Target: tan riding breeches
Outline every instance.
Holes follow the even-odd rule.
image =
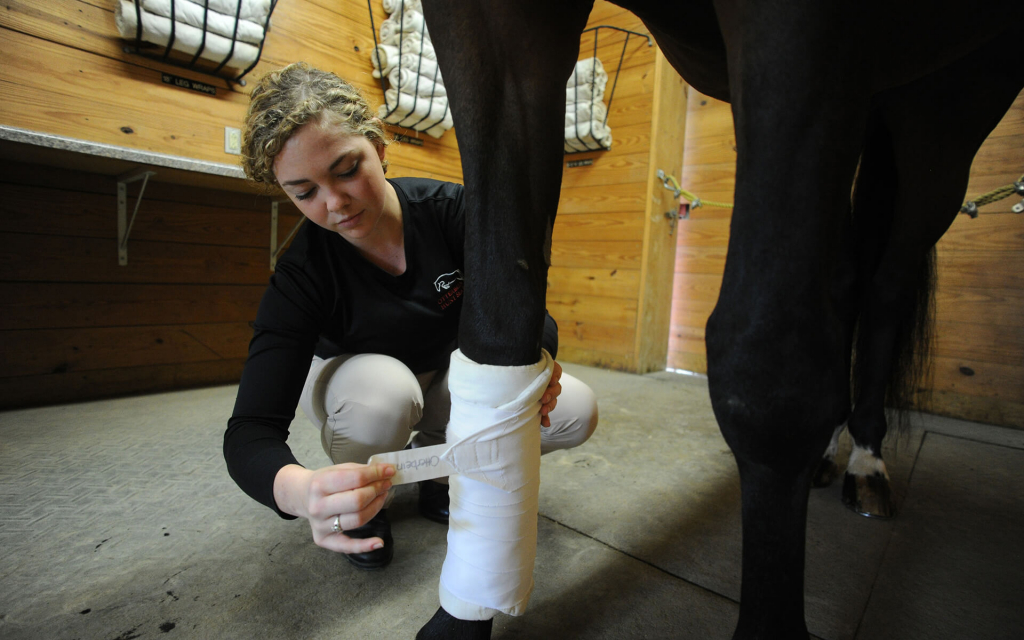
[[[313,358],[299,404],[311,423],[320,430],[323,448],[334,464],[355,462],[365,463],[372,454],[401,450],[411,439],[414,447],[443,444],[450,410],[447,369],[416,375],[397,359],[379,354],[341,355],[327,359]],[[562,390],[555,409],[549,415],[551,427],[541,427],[541,453],[579,446],[591,436],[597,424],[598,414],[596,399],[591,389],[581,381],[564,372],[560,379]]]

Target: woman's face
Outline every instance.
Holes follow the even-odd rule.
[[[377,147],[362,135],[345,133],[339,127],[310,122],[297,129],[285,143],[275,158],[273,167],[276,179],[290,198],[307,218],[322,228],[336,232],[354,245],[373,239],[373,234],[384,212],[388,185],[383,172],[384,145]]]

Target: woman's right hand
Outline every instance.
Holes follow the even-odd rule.
[[[343,531],[356,528],[370,520],[382,508],[395,471],[393,465],[387,464],[366,465],[353,463],[347,463],[310,471],[295,464],[283,467],[275,477],[274,494],[278,507],[286,513],[305,518],[309,521],[315,543],[321,547],[346,554],[367,552],[381,547],[384,543],[379,537],[360,539],[349,538]],[[332,528],[338,517],[342,532],[336,534]]]

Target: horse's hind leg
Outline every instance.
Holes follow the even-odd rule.
[[[956,217],[966,189],[971,162],[977,150],[1005,112],[1024,83],[1020,70],[1013,70],[1010,38],[997,41],[946,69],[906,86],[880,94],[875,101],[877,117],[872,117],[854,201],[854,218],[861,251],[862,309],[859,324],[854,376],[855,404],[848,425],[855,444],[844,480],[843,502],[859,513],[873,517],[890,517],[896,513],[886,467],[881,455],[881,443],[887,431],[886,408],[907,409],[927,352],[934,246]]]
[[[916,277],[925,265],[926,248],[901,244],[890,247],[890,235],[899,225],[894,220],[897,211],[896,196],[900,182],[889,129],[878,115],[870,119],[854,197],[855,233],[859,250],[862,309],[859,327],[857,357],[853,373],[856,407],[848,423],[854,445],[844,478],[843,499],[848,506],[865,515],[884,518],[892,517],[894,509],[890,495],[888,474],[881,456],[881,442],[887,429],[883,403],[892,360],[891,350],[898,347],[897,333],[901,327],[907,327],[905,320],[925,312],[917,303],[927,304],[927,297],[909,295],[919,288],[930,290],[930,281],[918,281]],[[917,230],[925,234],[923,221]]]
[[[551,233],[559,195],[564,129],[565,85],[578,55],[579,41],[593,2],[537,2],[424,0],[423,4],[451,104],[459,143],[465,186],[465,292],[459,338],[460,351],[470,362],[461,368],[486,377],[463,376],[459,383],[477,390],[484,379],[504,383],[483,389],[494,407],[518,395],[518,371],[534,368],[540,359]],[[498,610],[517,614],[525,608],[532,583],[536,514],[539,455],[539,430],[535,449],[526,443],[501,447],[501,461],[527,478],[512,492],[482,486],[461,475],[452,477],[449,546],[440,588],[443,606],[416,636],[419,640],[489,638],[491,618]],[[474,426],[476,415],[464,406],[457,425]],[[493,512],[502,512],[501,536],[493,536]],[[455,408],[455,366],[449,378]],[[457,423],[454,410],[449,436]]]
[[[823,488],[831,485],[839,475],[839,468],[835,460],[838,452],[839,439],[845,427],[845,423],[836,428],[833,432],[831,440],[817,466],[812,478],[812,486],[816,488]]]

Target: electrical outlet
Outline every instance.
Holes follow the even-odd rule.
[[[231,127],[225,127],[224,138],[224,149],[226,153],[240,155],[241,151],[241,133],[240,129]]]

